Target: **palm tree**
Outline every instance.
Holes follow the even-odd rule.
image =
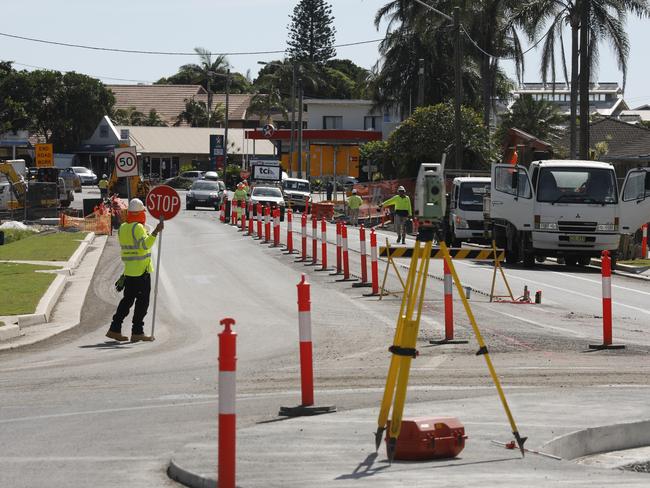
[[[379,45],[383,60],[378,64],[374,86],[377,101],[381,104],[392,98],[406,107],[412,106],[414,95],[418,89],[418,59],[424,59],[426,79],[424,99],[426,104],[441,102],[453,95],[453,63],[454,49],[451,29],[447,20],[412,0],[394,0],[381,7],[374,18],[377,29],[383,20],[388,20],[388,30],[385,40]],[[497,94],[506,95],[507,82],[499,65],[499,57],[510,57],[515,60],[518,75],[523,74],[523,55],[515,27],[509,20],[510,14],[517,2],[510,0],[486,0],[482,2],[467,3],[450,0],[438,0],[428,3],[442,12],[450,14],[455,6],[462,3],[462,30],[477,46],[465,42],[463,62],[463,81],[464,103],[478,107],[482,103],[484,124],[488,127],[494,100]],[[498,57],[489,56],[485,53],[493,54]]]
[[[545,83],[550,73],[552,83],[555,84],[556,74],[556,42],[560,45],[561,59],[565,82],[570,85],[571,92],[570,109],[570,157],[575,159],[577,144],[577,109],[579,88],[581,105],[580,115],[581,121],[581,139],[580,158],[587,158],[589,145],[588,136],[588,122],[589,82],[592,69],[598,64],[598,42],[606,40],[612,45],[619,67],[623,74],[623,86],[625,86],[629,43],[625,27],[625,16],[629,11],[638,16],[649,16],[648,0],[529,0],[518,9],[513,19],[524,28],[530,39],[538,38],[543,30],[547,29],[542,49],[542,61],[540,70]],[[563,27],[569,27],[571,31],[571,60],[570,81],[567,67],[563,34]],[[581,50],[580,45],[581,35],[583,40]],[[582,25],[586,25],[587,29],[581,29]],[[580,87],[579,80],[583,81]]]
[[[145,125],[142,123],[145,118],[145,116],[142,112],[138,111],[135,106],[131,106],[125,109],[115,109],[112,119],[113,122],[119,125],[132,126],[136,126]]]
[[[285,121],[287,118],[289,101],[284,98],[279,90],[273,83],[273,77],[268,74],[265,80],[259,80],[260,90],[252,98],[248,109],[248,113],[253,114],[257,114],[269,124],[273,124],[273,114],[279,114]]]
[[[208,118],[208,110],[205,102],[196,100],[194,98],[185,100],[185,108],[178,116],[174,126],[178,126],[184,123],[186,123],[192,127],[215,127],[219,125],[224,121],[225,111],[222,105],[218,103]]]
[[[501,125],[497,134],[497,140],[503,141],[508,129],[513,128],[520,129],[540,139],[548,142],[552,142],[560,138],[563,132],[563,126],[566,118],[560,111],[556,104],[546,100],[534,100],[531,95],[523,95],[515,101],[509,112],[503,116]]]
[[[147,117],[143,119],[142,125],[146,126],[157,127],[166,127],[167,123],[160,117],[155,109],[151,109]]]

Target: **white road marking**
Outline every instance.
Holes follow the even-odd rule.
[[[544,324],[528,319],[511,314],[504,312],[491,308],[490,310],[494,312],[511,318],[531,324],[541,328],[555,330],[579,337],[583,337],[580,333],[572,330],[560,327],[553,326],[546,324]],[[484,303],[480,305],[485,305]]]

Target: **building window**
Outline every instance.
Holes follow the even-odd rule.
[[[108,136],[109,131],[107,125],[100,125],[100,129],[99,134],[100,138],[107,138]]]
[[[381,121],[382,117],[378,116],[365,116],[364,119],[364,130],[379,130],[381,125]]]
[[[342,129],[343,125],[343,116],[323,116],[323,129]]]

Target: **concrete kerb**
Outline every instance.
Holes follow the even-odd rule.
[[[590,428],[573,432],[555,438],[543,445],[542,451],[555,455],[567,460],[571,460],[590,455],[607,452],[650,446],[650,420],[633,422],[609,425]]]
[[[171,460],[167,472],[169,477],[174,480],[186,486],[194,488],[217,488],[218,484],[215,478],[216,474],[216,464],[214,473],[197,473],[193,472],[194,466],[186,466],[174,456]],[[205,449],[204,444],[189,444],[183,449],[196,451],[196,457],[202,456]]]
[[[0,341],[11,339],[19,336],[21,332],[20,331],[20,327],[16,324],[5,324],[6,325],[0,327]]]
[[[40,300],[37,306],[35,313],[18,316],[17,321],[18,327],[26,327],[46,323],[50,320],[50,316],[64,289],[68,278],[79,265],[83,259],[90,245],[95,240],[95,233],[91,232],[85,238],[67,262],[61,273],[56,276],[54,280]]]

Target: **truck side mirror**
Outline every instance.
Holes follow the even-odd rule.
[[[511,187],[515,190],[519,189],[518,188],[519,176],[519,172],[515,170],[512,174],[511,177]]]

